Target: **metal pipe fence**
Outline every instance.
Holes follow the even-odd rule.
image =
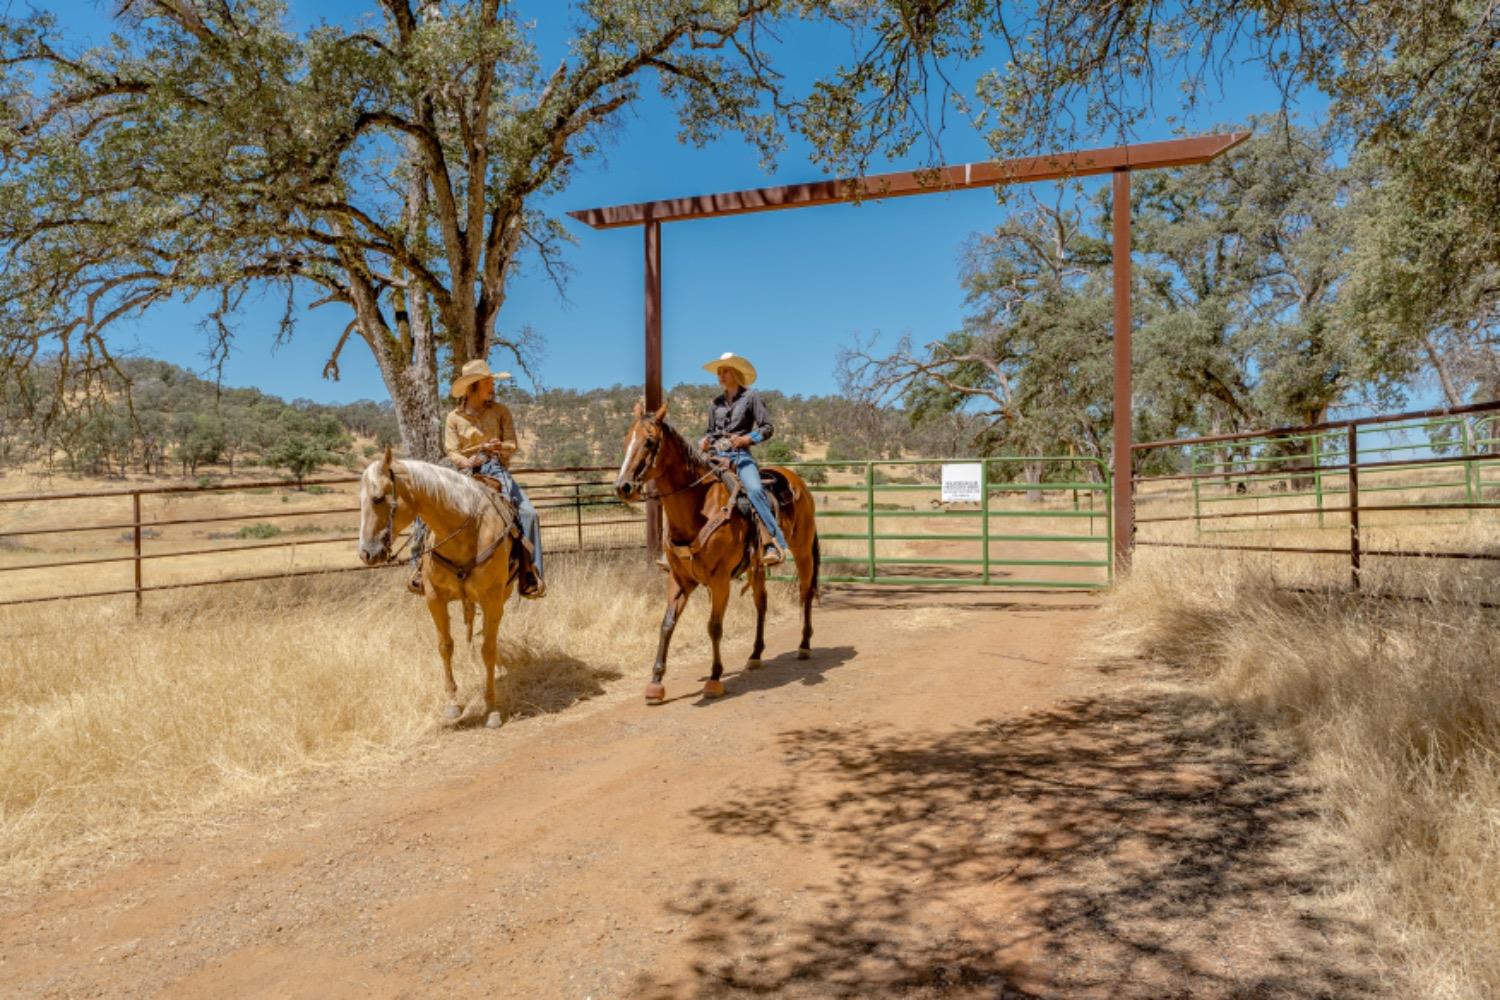
[[[1500,560],[1500,548],[1490,545],[1452,549],[1366,544],[1370,531],[1399,532],[1470,523],[1486,511],[1500,510],[1500,400],[1446,410],[1411,411],[1287,428],[1138,443],[1132,447],[1133,469],[1148,462],[1170,471],[1132,476],[1132,497],[1138,508],[1171,507],[1190,494],[1191,510],[1136,517],[1136,525],[1192,525],[1193,540],[1159,536],[1134,538],[1136,546],[1346,557],[1351,586],[1358,590],[1367,557]],[[1337,532],[1344,538],[1342,545],[1238,544],[1204,538],[1233,532],[1263,534],[1290,531]],[[1462,513],[1461,521],[1433,519],[1432,514]],[[1398,515],[1375,521],[1370,515]]]
[[[803,476],[818,502],[819,538],[827,544],[821,561],[836,568],[822,576],[823,581],[937,586],[970,585],[1040,589],[1100,589],[1113,581],[1113,534],[1109,503],[1111,483],[1108,466],[1098,459],[1076,456],[1003,456],[999,457],[783,463]],[[941,473],[944,465],[979,466],[978,495],[970,502],[943,503]],[[829,483],[817,481],[835,471],[853,482]],[[1006,496],[1026,495],[1025,507],[1005,503]],[[1014,567],[1042,571],[1021,577],[1009,575]],[[952,523],[955,530],[933,529],[933,519]],[[900,543],[903,552],[883,551],[883,543]],[[928,510],[899,501],[905,499],[918,503],[926,496]],[[1041,530],[1027,531],[1028,525],[1047,522]],[[1035,481],[1017,481],[1028,469]]]
[[[285,504],[295,496],[320,496],[326,490],[358,484],[359,476],[314,477],[298,483],[281,480],[0,495],[0,528],[0,558],[29,547],[20,539],[125,532],[116,539],[130,548],[111,554],[91,553],[82,558],[45,558],[28,560],[0,562],[0,607],[62,600],[132,596],[138,611],[146,593],[205,586],[377,569],[360,565],[325,565],[201,578],[148,580],[147,566],[159,560],[180,560],[287,549],[295,556],[311,547],[356,542],[358,534],[313,524],[288,532],[268,523],[285,519],[347,518],[359,511],[358,505],[324,505],[294,510],[249,509],[187,517],[143,514],[143,501],[200,499],[213,494],[277,494]],[[644,546],[644,519],[613,494],[612,479],[599,476],[615,471],[607,467],[517,469],[516,476],[536,506],[549,552],[631,550]],[[20,574],[130,564],[131,583],[92,584],[55,593],[28,593],[3,585]],[[83,502],[92,507],[128,502],[129,520],[116,520],[97,514],[84,524],[47,524],[53,507]],[[221,545],[201,545],[198,532],[176,540],[177,547],[151,549],[163,529],[240,522],[240,528]]]

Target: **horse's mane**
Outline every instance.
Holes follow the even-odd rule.
[[[689,441],[674,427],[663,419],[659,424],[665,436],[676,443],[692,473],[700,476],[708,474],[713,468],[711,461],[695,444]]]
[[[447,467],[412,459],[403,459],[400,464],[413,489],[429,500],[456,510],[467,516],[477,516],[489,507],[485,488],[469,476]]]

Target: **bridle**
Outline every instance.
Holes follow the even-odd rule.
[[[388,554],[385,565],[390,565],[400,561],[404,552],[413,539],[410,532],[398,550],[393,551],[394,537],[394,525],[400,496],[396,489],[396,472],[392,468],[389,472],[391,484],[390,491],[383,491],[379,497],[371,497],[369,501],[373,505],[390,504],[389,514],[379,536],[384,549]],[[470,514],[458,527],[438,541],[428,546],[427,551],[457,572],[462,569],[435,550],[453,538],[473,524],[476,514]],[[461,580],[467,577],[474,566],[458,574]],[[476,565],[486,560],[476,559]],[[486,557],[493,554],[493,547]]]
[[[382,543],[383,550],[387,553],[386,564],[397,562],[401,553],[393,551],[394,537],[394,524],[397,512],[398,496],[395,486],[395,473],[393,469],[389,471],[390,477],[389,497],[384,489],[380,496],[368,498],[372,506],[390,504],[390,510],[379,536]],[[410,543],[410,536],[402,545],[402,551]]]
[[[655,477],[643,481],[643,477],[655,467],[660,453],[665,434],[660,432],[656,438],[647,437],[646,450],[646,460],[640,466],[640,471],[637,477],[629,481],[628,485],[636,492],[649,499],[659,500],[690,490],[715,477],[715,472],[711,470],[684,486],[665,492],[655,486]],[[647,482],[653,486],[652,494],[646,494]],[[655,423],[654,418],[648,418],[646,422]]]

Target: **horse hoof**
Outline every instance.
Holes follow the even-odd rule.
[[[647,686],[645,694],[646,700],[651,703],[661,703],[665,698],[665,690],[664,685],[657,683],[652,683]]]
[[[799,648],[797,656],[798,660],[806,660],[811,658],[811,650],[807,648]]]
[[[754,670],[759,668],[763,665],[763,661],[759,658],[751,658],[747,660],[746,667],[747,670]]]
[[[492,711],[486,716],[485,727],[491,729],[499,729],[502,725],[502,719],[501,714],[497,711]]]
[[[443,711],[443,719],[450,721],[456,721],[463,715],[463,707],[455,703],[447,706]]]
[[[721,680],[709,680],[705,682],[703,692],[704,696],[714,698],[723,696],[725,692],[725,686]]]

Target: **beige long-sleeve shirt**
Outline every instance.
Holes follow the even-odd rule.
[[[518,448],[518,440],[512,415],[506,406],[497,402],[491,402],[476,416],[469,415],[461,406],[451,411],[446,418],[444,433],[444,450],[449,459],[461,467],[466,466],[469,458],[478,452],[480,445],[491,440],[500,440],[504,445],[495,455],[507,467],[512,456]]]

